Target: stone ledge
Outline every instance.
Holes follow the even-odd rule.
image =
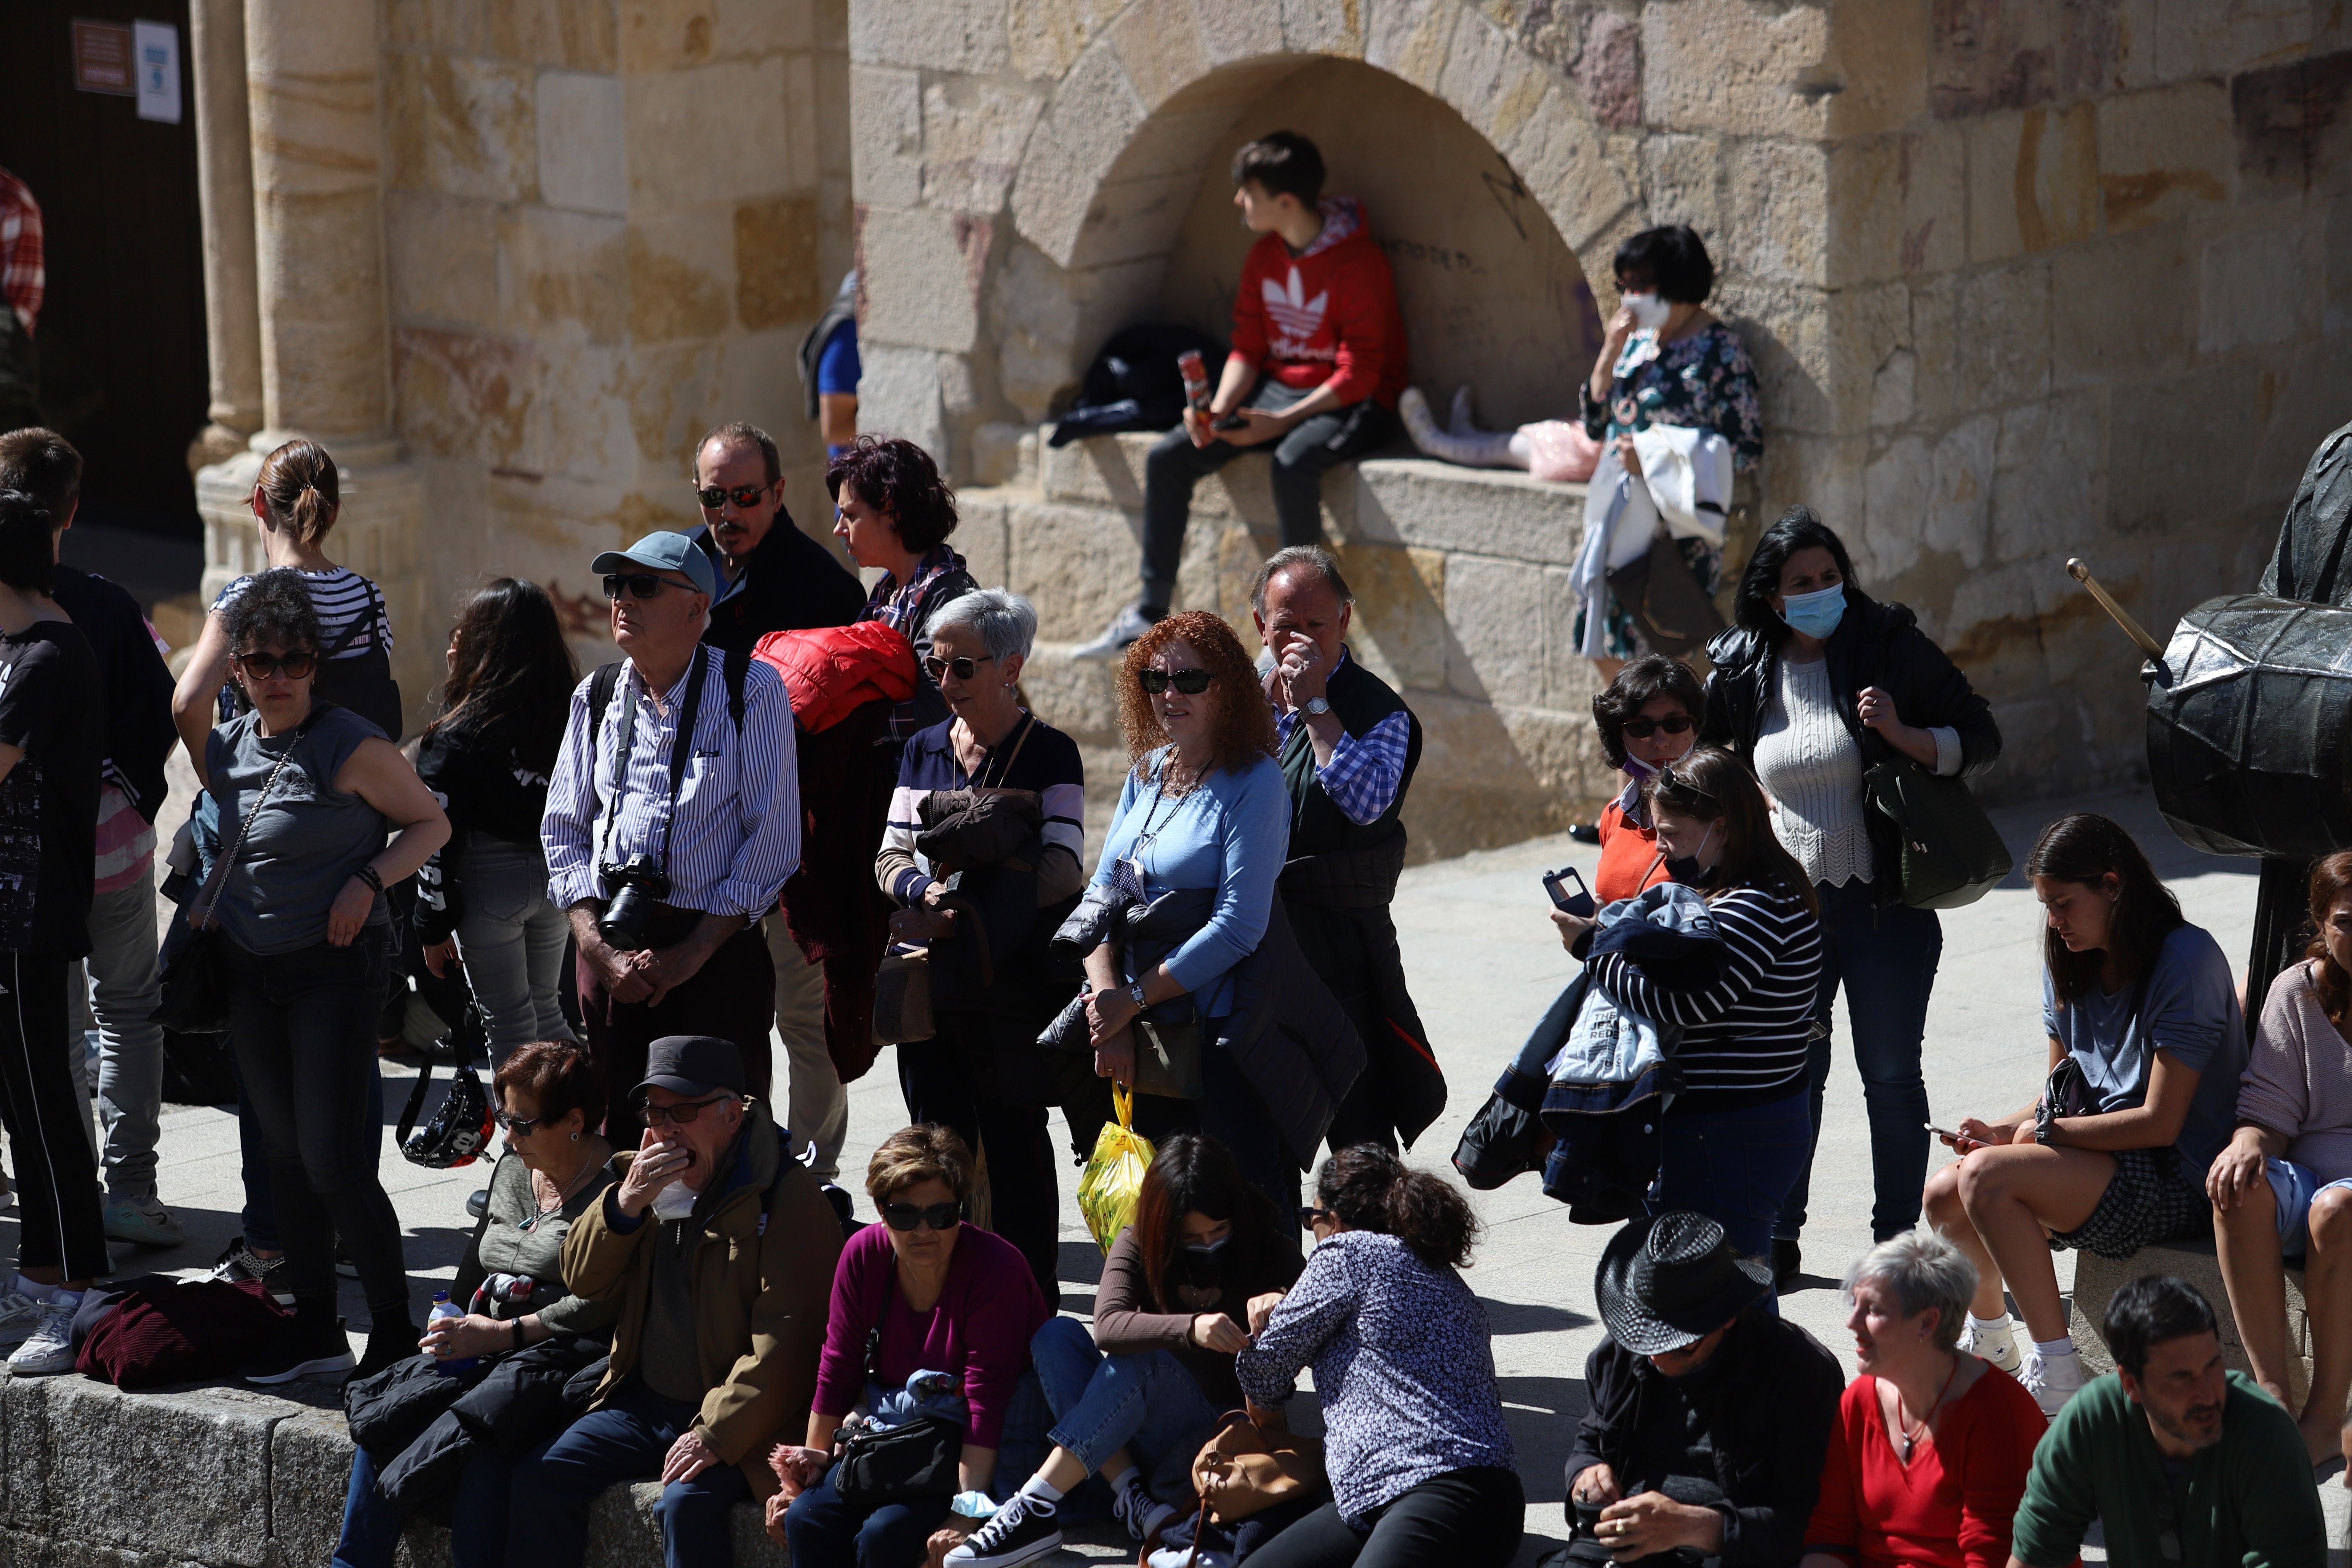
[[[2086,1251],[2078,1254],[2069,1331],[2088,1373],[2097,1375],[2115,1369],[2103,1330],[2105,1313],[2115,1291],[2132,1279],[2159,1274],[2174,1276],[2195,1287],[2214,1309],[2224,1363],[2228,1367],[2252,1374],[2219,1266],[2214,1242],[2209,1237],[2182,1239],[2143,1248],[2126,1260],[2111,1260]],[[2292,1392],[2299,1402],[2307,1388],[2311,1371],[2311,1350],[2301,1268],[2289,1267],[2284,1273],[2289,1345],[2294,1350],[2299,1377]]]

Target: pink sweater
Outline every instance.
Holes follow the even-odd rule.
[[[2310,961],[2303,961],[2280,973],[2270,988],[2240,1088],[2237,1119],[2288,1136],[2285,1158],[2312,1169],[2321,1184],[2352,1176],[2352,1046],[2326,1017],[2317,995]]]
[[[886,1389],[899,1388],[919,1370],[961,1374],[968,1410],[967,1442],[985,1448],[998,1448],[1016,1384],[1031,1365],[1029,1342],[1051,1315],[1024,1258],[1012,1244],[968,1224],[960,1226],[940,1300],[928,1313],[916,1314],[901,1289],[889,1289],[896,1259],[887,1226],[874,1223],[859,1232],[843,1247],[835,1272],[814,1408],[821,1414],[841,1415],[865,1402],[866,1340],[888,1291],[889,1307],[877,1348],[879,1381]]]

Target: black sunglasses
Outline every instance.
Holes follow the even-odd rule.
[[[1194,668],[1171,672],[1150,668],[1139,671],[1139,680],[1144,693],[1156,696],[1166,692],[1171,685],[1181,693],[1187,695],[1199,695],[1206,690],[1214,677],[1206,668]]]
[[[960,1205],[951,1200],[919,1207],[907,1203],[894,1203],[883,1205],[882,1215],[888,1229],[910,1233],[922,1224],[935,1232],[945,1232],[961,1222]]]
[[[958,657],[951,659],[944,659],[935,657],[927,657],[922,660],[923,668],[935,682],[950,672],[960,680],[969,681],[973,679],[979,665],[993,661],[994,656],[982,656],[977,658],[970,657]]]
[[[1624,735],[1644,741],[1659,731],[1670,735],[1681,735],[1694,729],[1694,721],[1685,713],[1656,720],[1640,717],[1625,720],[1621,727]]]
[[[650,1103],[641,1104],[640,1110],[643,1121],[650,1127],[657,1127],[667,1123],[683,1127],[694,1123],[702,1109],[723,1103],[733,1097],[724,1094],[700,1100],[681,1102],[667,1106],[660,1106]]]
[[[1329,1220],[1337,1218],[1334,1211],[1315,1205],[1302,1205],[1297,1212],[1300,1224],[1303,1229],[1312,1231],[1318,1220]]]
[[[543,1124],[544,1118],[523,1118],[512,1116],[502,1110],[494,1113],[497,1125],[511,1136],[529,1137]]]
[[[603,579],[604,592],[608,600],[620,598],[625,594],[641,600],[650,600],[666,589],[680,589],[690,592],[698,591],[689,586],[649,573],[609,574]]]
[[[766,485],[743,485],[731,488],[714,486],[697,489],[695,492],[701,507],[717,511],[727,500],[732,500],[738,508],[748,509],[759,503],[766,492]]]
[[[310,677],[315,670],[317,660],[315,653],[306,648],[279,654],[256,651],[236,656],[235,663],[248,680],[263,680],[283,674],[287,679],[299,680]]]

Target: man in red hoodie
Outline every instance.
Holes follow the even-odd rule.
[[[1102,636],[1076,650],[1079,658],[1114,658],[1171,607],[1192,491],[1199,480],[1253,447],[1273,446],[1273,487],[1284,547],[1320,542],[1319,483],[1326,469],[1374,450],[1399,434],[1395,405],[1409,378],[1405,336],[1388,260],[1370,236],[1361,205],[1352,197],[1320,198],[1325,172],[1319,152],[1307,137],[1283,130],[1243,146],[1234,160],[1234,203],[1246,227],[1260,236],[1244,260],[1235,307],[1231,351],[1207,410],[1187,410],[1181,427],[1162,437],[1148,457],[1140,599],[1120,612]]]

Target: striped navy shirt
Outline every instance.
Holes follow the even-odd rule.
[[[1727,953],[1723,978],[1706,993],[1676,992],[1658,987],[1620,952],[1602,953],[1593,960],[1593,976],[1621,1005],[1651,1019],[1683,1026],[1684,1035],[1675,1056],[1684,1071],[1686,1092],[1681,1103],[1700,1110],[1791,1093],[1804,1079],[1822,952],[1819,922],[1798,897],[1777,885],[1742,887],[1710,901],[1710,912]]]
[[[951,740],[953,719],[916,732],[903,752],[881,853],[903,855],[913,862],[913,868],[899,871],[887,889],[900,905],[914,904],[932,879],[930,863],[915,849],[923,803],[933,792],[966,790],[977,784],[1030,790],[1039,795],[1045,845],[1064,848],[1076,865],[1084,866],[1084,773],[1080,752],[1068,735],[1030,716],[996,748],[986,752],[978,776],[966,773]]]
[[[677,908],[756,919],[775,907],[783,884],[799,865],[802,819],[796,776],[796,740],[788,692],[773,667],[751,659],[744,681],[744,721],[740,738],[730,713],[720,650],[705,647],[696,650],[708,669],[667,848],[668,903]],[[574,689],[567,730],[550,784],[541,836],[549,867],[551,897],[559,908],[611,896],[599,869],[639,853],[660,858],[668,800],[670,760],[691,666],[656,703],[630,662],[624,671],[593,743],[588,732],[591,677]],[[635,704],[635,734],[625,791],[619,788],[618,728],[626,703]]]

